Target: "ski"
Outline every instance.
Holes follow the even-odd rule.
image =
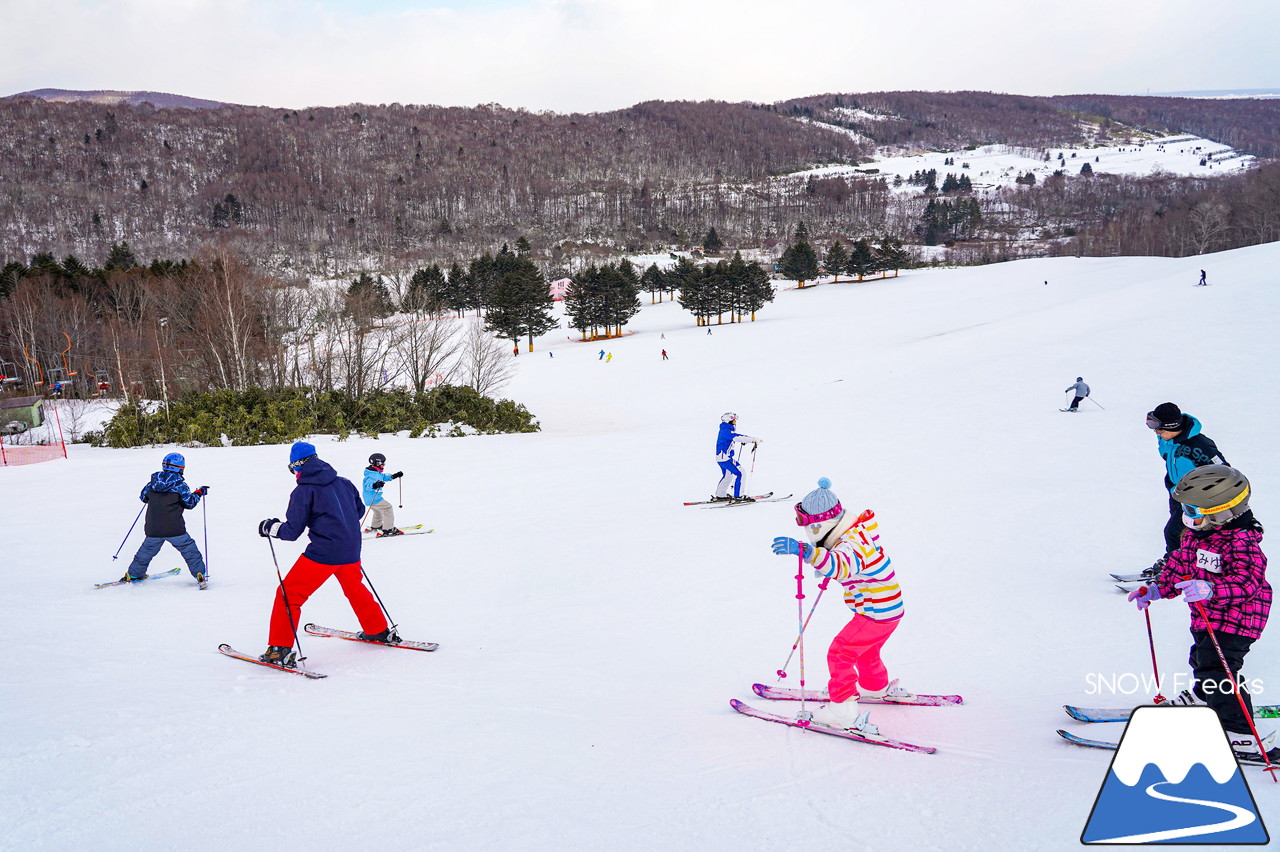
[[[704,500],[700,501],[683,502],[683,506],[707,505],[718,504],[722,503],[727,504],[731,500]],[[759,501],[773,497],[773,491],[760,495],[752,495],[752,499]]]
[[[387,647],[396,647],[420,651],[434,651],[439,647],[438,643],[402,640],[396,643],[377,642],[360,638],[358,633],[354,632],[324,627],[308,623],[303,629],[310,635],[325,637],[335,637],[359,642]]]
[[[890,705],[936,706],[963,705],[963,698],[959,695],[915,695],[911,700],[898,700],[859,698],[858,703]],[[801,690],[797,689],[756,683],[751,687],[756,694],[764,699],[797,701],[801,700]],[[802,698],[807,701],[824,702],[829,699],[826,690],[805,689]]]
[[[1090,708],[1071,705],[1064,705],[1065,712],[1078,721],[1088,723],[1126,722],[1134,712],[1134,708]],[[1280,718],[1280,705],[1276,704],[1269,705],[1254,705],[1253,714],[1255,718]]]
[[[1109,575],[1116,581],[1122,583],[1147,583],[1157,578],[1148,576],[1143,572],[1134,572],[1136,573],[1122,574],[1113,573]]]
[[[936,753],[936,748],[909,743],[878,736],[864,736],[845,729],[832,728],[810,722],[801,722],[800,720],[759,710],[736,699],[731,699],[730,704],[738,713],[759,719],[861,742],[907,751],[928,754]]]
[[[752,505],[759,503],[783,501],[792,498],[792,493],[780,496],[776,496],[754,497],[749,500],[739,500],[713,503],[704,507],[704,508],[736,507]]]
[[[404,527],[399,528],[401,535],[408,535],[425,534],[434,532],[434,528],[430,529],[423,529],[424,523],[412,526]],[[366,529],[362,531],[362,538],[367,539],[400,537],[396,535],[387,535],[381,532],[370,529]]]
[[[1078,409],[1071,409],[1065,408],[1063,409],[1059,409],[1060,412],[1065,412],[1078,413]]]
[[[1082,737],[1067,731],[1060,729],[1056,732],[1067,742],[1077,746],[1109,750],[1118,750],[1119,742],[1094,739]],[[1243,753],[1238,751],[1233,751],[1236,761],[1242,764],[1265,767],[1263,759],[1260,754]]]
[[[228,657],[241,660],[288,673],[295,674],[311,679],[320,679],[328,675],[305,668],[300,665],[296,667],[289,667],[260,660],[256,657],[241,653],[224,643],[219,646],[218,651]]]
[[[179,574],[182,570],[179,566],[170,570],[156,574],[145,576],[136,580],[118,580],[111,582],[95,584],[95,588],[101,588],[124,585],[131,585],[148,580]]]

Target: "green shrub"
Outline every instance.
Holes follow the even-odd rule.
[[[448,435],[463,434],[460,424],[483,434],[538,431],[539,426],[525,407],[509,400],[496,401],[469,388],[444,385],[418,395],[402,390],[374,391],[358,397],[341,390],[321,391],[302,388],[252,389],[241,392],[225,390],[187,394],[171,402],[167,408],[131,404],[123,405],[101,431],[90,434],[94,446],[128,447],[167,443],[221,445],[225,441],[239,446],[282,443],[319,433],[336,435],[341,440],[354,433],[370,436],[407,430],[411,436],[436,436],[442,433],[439,424],[453,424]]]

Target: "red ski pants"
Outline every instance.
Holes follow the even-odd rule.
[[[315,591],[331,576],[336,577],[355,613],[363,632],[370,634],[379,633],[387,629],[388,625],[382,610],[375,597],[363,582],[360,562],[342,565],[324,565],[301,554],[277,590],[270,623],[268,645],[292,648],[295,642],[294,630],[302,631],[301,608]]]
[[[842,702],[859,695],[859,686],[869,691],[883,689],[889,682],[887,670],[880,657],[881,648],[900,623],[900,619],[889,622],[882,622],[856,615],[832,641],[827,656],[829,674],[828,695],[833,702]]]

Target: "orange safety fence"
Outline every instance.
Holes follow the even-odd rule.
[[[14,466],[39,463],[59,458],[66,457],[65,445],[61,442],[51,444],[29,445],[11,445],[0,442],[0,461],[5,466]]]

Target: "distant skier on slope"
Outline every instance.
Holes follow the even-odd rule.
[[[716,460],[722,472],[722,476],[712,497],[713,502],[735,501],[740,502],[752,502],[752,497],[741,494],[741,470],[737,457],[736,448],[748,444],[760,444],[763,440],[736,432],[737,413],[728,412],[722,415],[716,442]],[[734,493],[729,496],[730,487]]]
[[[1074,397],[1068,408],[1064,411],[1076,412],[1080,403],[1085,398],[1089,396],[1090,392],[1089,386],[1078,375],[1075,384],[1065,389],[1064,393],[1073,393]]]
[[[1252,756],[1258,747],[1236,694],[1244,658],[1267,624],[1273,591],[1265,577],[1267,560],[1260,547],[1264,530],[1249,507],[1250,485],[1245,475],[1227,465],[1205,465],[1184,474],[1171,494],[1182,507],[1184,530],[1178,547],[1169,554],[1160,575],[1128,596],[1143,610],[1153,601],[1181,596],[1190,604],[1202,603],[1191,610],[1192,644],[1189,661],[1193,670],[1192,693],[1217,713],[1234,751]],[[1280,763],[1280,748],[1274,747],[1274,730],[1262,735],[1263,747],[1272,763]],[[1254,712],[1249,692],[1242,684],[1239,690],[1250,715]],[[1229,671],[1224,670],[1214,639],[1226,660]]]
[[[313,592],[331,577],[336,577],[362,628],[360,639],[394,644],[400,641],[395,631],[390,629],[380,604],[362,581],[360,520],[365,508],[355,486],[317,456],[315,447],[307,442],[296,442],[291,448],[288,468],[296,476],[298,484],[291,493],[285,522],[272,518],[261,521],[258,528],[259,535],[293,542],[309,529],[309,543],[277,588],[269,629],[269,646],[259,660],[281,666],[296,667],[296,653],[293,648],[302,608]]]
[[[854,617],[832,640],[827,656],[829,674],[828,701],[813,713],[813,722],[874,737],[880,731],[869,719],[869,710],[860,713],[859,697],[910,699],[913,695],[898,686],[898,680],[890,680],[881,656],[881,648],[896,629],[904,613],[902,594],[889,558],[880,545],[873,511],[868,509],[850,520],[836,495],[830,489],[831,481],[823,476],[814,490],[795,506],[796,524],[806,528],[807,543],[783,535],[772,540],[774,554],[798,556],[821,577],[834,579],[844,587],[844,601],[854,612]]]
[[[204,587],[206,570],[204,560],[194,539],[187,533],[183,514],[186,509],[193,509],[208,491],[208,485],[192,491],[184,480],[185,460],[181,454],[169,453],[162,459],[162,470],[154,473],[139,495],[139,499],[146,504],[145,537],[121,581],[130,582],[146,578],[148,566],[166,542],[174,546],[183,557],[192,576]]]
[[[402,531],[395,527],[393,507],[381,494],[386,483],[403,476],[403,472],[398,471],[392,475],[383,472],[387,460],[382,453],[374,453],[368,458],[369,464],[363,475],[362,499],[371,514],[370,529],[381,536],[401,535]]]
[[[1200,277],[1197,286],[1207,286],[1207,275],[1206,271],[1202,269],[1200,272]]]

